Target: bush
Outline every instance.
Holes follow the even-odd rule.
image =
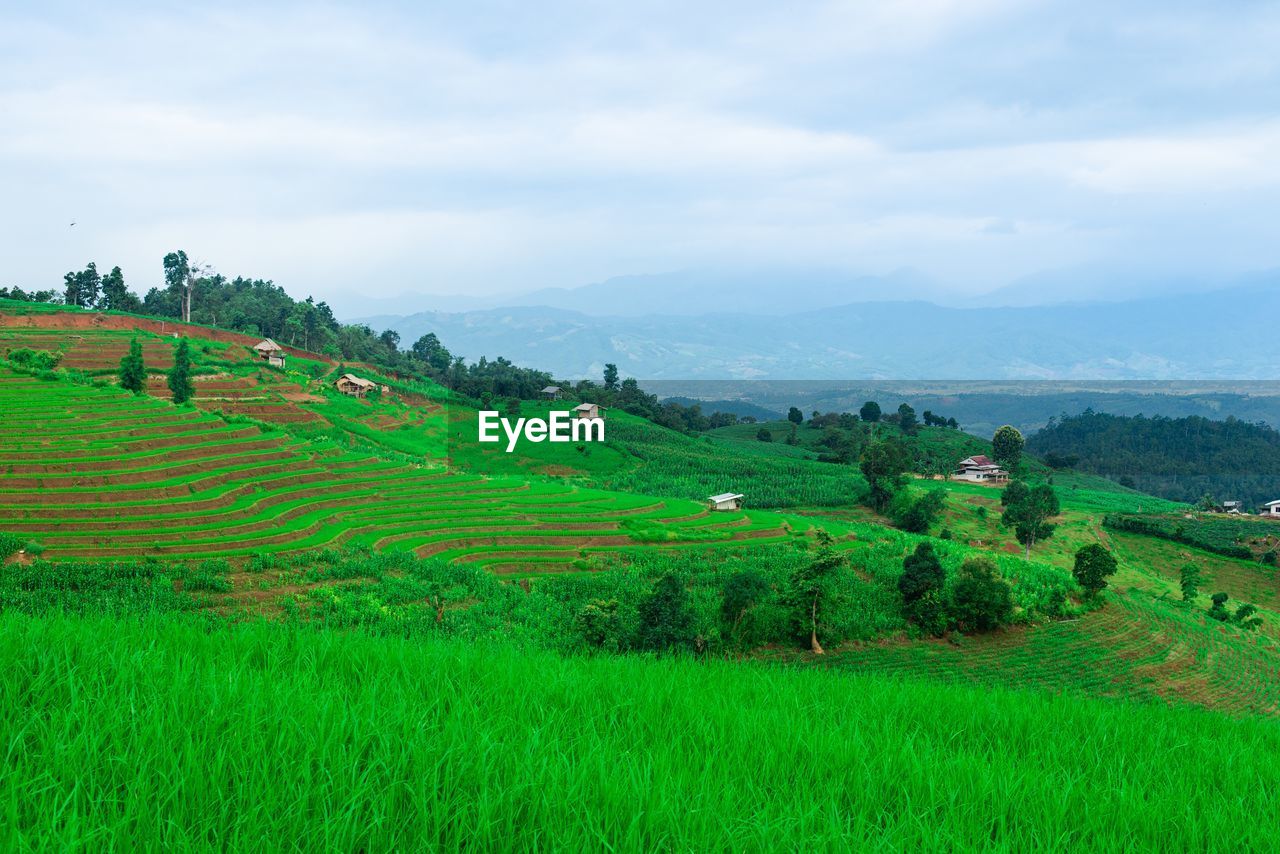
[[[890,515],[894,526],[911,533],[923,534],[927,532],[942,510],[946,495],[945,490],[937,489],[921,494],[908,490],[902,490],[894,497],[890,509]]]

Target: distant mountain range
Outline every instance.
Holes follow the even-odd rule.
[[[810,310],[802,307],[816,297],[797,287],[794,312],[778,315],[752,313],[753,297],[717,301],[722,311],[690,315],[666,310],[681,287],[668,279],[655,291],[638,282],[623,298],[633,310],[648,304],[651,313],[595,315],[562,306],[510,306],[489,309],[365,317],[359,322],[399,332],[405,346],[427,332],[435,332],[453,352],[470,358],[504,356],[519,364],[548,370],[564,379],[599,376],[606,362],[616,363],[623,375],[652,379],[1280,379],[1280,357],[1276,345],[1280,320],[1280,279],[1205,293],[1168,295],[1121,302],[1022,307],[957,308],[921,301],[862,302]],[[592,300],[591,287],[562,292],[543,292],[548,300],[561,295],[565,304]],[[700,302],[697,292],[683,296],[683,309]]]

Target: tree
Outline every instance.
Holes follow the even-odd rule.
[[[1078,549],[1075,555],[1073,575],[1089,598],[1093,598],[1108,585],[1107,579],[1117,572],[1117,562],[1113,555],[1099,543],[1092,543]]]
[[[605,390],[613,391],[618,388],[619,376],[619,372],[616,364],[606,362],[603,373],[603,379]]]
[[[194,273],[185,251],[180,250],[166,254],[162,262],[167,291],[178,300],[179,315],[184,322],[189,322],[191,314],[191,294],[194,284]]]
[[[802,412],[798,407],[792,406],[789,409],[787,416],[787,420],[796,425],[801,425],[804,421],[804,417]]]
[[[101,287],[102,296],[101,301],[101,307],[109,310],[120,311],[136,311],[141,307],[138,299],[126,287],[122,271],[119,266],[115,266],[106,276],[102,278]]]
[[[766,599],[770,593],[769,584],[761,574],[754,570],[744,570],[735,573],[726,580],[722,593],[722,599],[720,612],[722,621],[727,628],[727,632],[736,642],[740,642],[742,625],[749,612]]]
[[[761,427],[757,432],[756,437],[757,441],[766,442],[772,442],[772,433],[766,428]]]
[[[101,288],[101,279],[94,262],[90,262],[83,271],[69,272],[64,275],[64,304],[86,308],[92,308],[97,305]]]
[[[1015,427],[1006,424],[996,430],[992,440],[993,452],[993,457],[997,463],[1010,471],[1016,470],[1020,462],[1025,442],[1023,435]]]
[[[826,531],[819,531],[817,538],[818,548],[814,557],[795,570],[790,577],[788,598],[792,608],[794,622],[809,638],[810,649],[815,654],[825,654],[818,637],[825,625],[826,616],[838,594],[836,584],[839,572],[846,564],[845,556],[835,551],[833,538]]]
[[[637,648],[654,651],[663,651],[688,645],[691,640],[692,614],[690,610],[688,593],[682,581],[674,575],[668,574],[660,578],[649,595],[640,602],[638,610],[639,623],[637,634]]]
[[[1253,604],[1246,603],[1239,606],[1232,618],[1232,621],[1246,630],[1255,630],[1262,625],[1262,621],[1260,617],[1256,616],[1257,608]]]
[[[128,353],[121,359],[119,370],[119,377],[121,387],[136,394],[141,393],[144,389],[147,377],[143,357],[142,346],[136,337],[131,340]]]
[[[1009,585],[1000,578],[995,563],[988,557],[969,557],[960,567],[952,590],[952,608],[958,623],[964,628],[976,631],[987,631],[998,627],[1008,621],[1013,611],[1012,595]]]
[[[519,398],[511,397],[506,400],[505,407],[505,416],[512,421],[519,419],[521,412],[521,402]]]
[[[1026,483],[1022,481],[1016,480],[1010,482],[1001,492],[1001,505],[1007,507],[1025,501],[1029,494],[1030,490]]]
[[[878,512],[884,512],[892,501],[893,497],[901,483],[901,477],[910,465],[911,458],[907,449],[899,440],[890,438],[871,442],[864,448],[860,464],[861,470],[869,486],[867,501],[868,505]]]
[[[939,635],[945,627],[945,613],[942,600],[946,577],[941,562],[935,553],[931,543],[926,542],[918,545],[915,551],[904,559],[903,572],[898,581],[898,588],[903,600],[904,613],[908,619],[918,625],[929,634]]]
[[[1202,579],[1199,567],[1193,563],[1188,563],[1183,566],[1180,573],[1180,584],[1183,601],[1189,603],[1195,600],[1198,593],[1199,585]]]
[[[380,333],[379,339],[386,348],[393,353],[397,351],[399,345],[400,337],[399,333],[391,329],[387,329]]]
[[[919,425],[913,408],[904,402],[898,407],[899,425],[902,431],[908,435],[914,435],[918,430]]]
[[[1230,615],[1226,610],[1225,605],[1229,598],[1228,594],[1224,592],[1219,592],[1211,595],[1211,600],[1212,604],[1208,610],[1208,615],[1214,619],[1223,622],[1229,621]]]
[[[443,345],[435,333],[427,333],[419,338],[411,347],[411,353],[417,358],[439,373],[448,370],[453,360],[452,354]]]
[[[1028,490],[1022,498],[1014,503],[1007,505],[1002,517],[1003,525],[1014,527],[1017,541],[1025,546],[1025,554],[1029,559],[1030,553],[1036,542],[1050,538],[1055,531],[1055,527],[1046,521],[1060,513],[1060,505],[1056,494],[1050,485],[1044,484]]]
[[[181,404],[186,402],[194,396],[194,387],[191,378],[191,366],[189,344],[187,338],[182,338],[175,349],[173,366],[168,374],[167,383],[172,393],[172,399],[175,404]]]
[[[880,421],[882,413],[879,404],[873,401],[868,401],[863,404],[859,411],[859,415],[862,421],[871,423],[875,423]]]

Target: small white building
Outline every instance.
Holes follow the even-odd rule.
[[[1006,482],[1009,478],[1009,474],[986,455],[975,455],[962,460],[953,474],[953,479],[975,482]]]
[[[1263,510],[1261,515],[1277,518],[1280,518],[1280,500],[1276,500],[1267,503],[1263,505]]]
[[[584,402],[573,408],[574,418],[583,419],[603,419],[605,408],[595,403]]]
[[[1221,512],[1232,514],[1240,514],[1243,510],[1243,502],[1238,500],[1232,500],[1230,501],[1224,501],[1222,504]]]
[[[714,511],[732,511],[742,509],[743,494],[729,493],[725,493],[708,497],[710,505],[710,509]]]

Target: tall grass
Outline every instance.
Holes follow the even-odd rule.
[[[6,850],[167,848],[382,850],[566,850],[1027,849],[1195,850],[1263,839],[1280,793],[1280,733],[1271,722],[1227,719],[1189,710],[841,674],[637,658],[566,658],[504,646],[380,638],[269,624],[214,625],[174,616],[127,620],[34,617],[0,613],[0,734],[6,759],[0,767],[0,843]]]

